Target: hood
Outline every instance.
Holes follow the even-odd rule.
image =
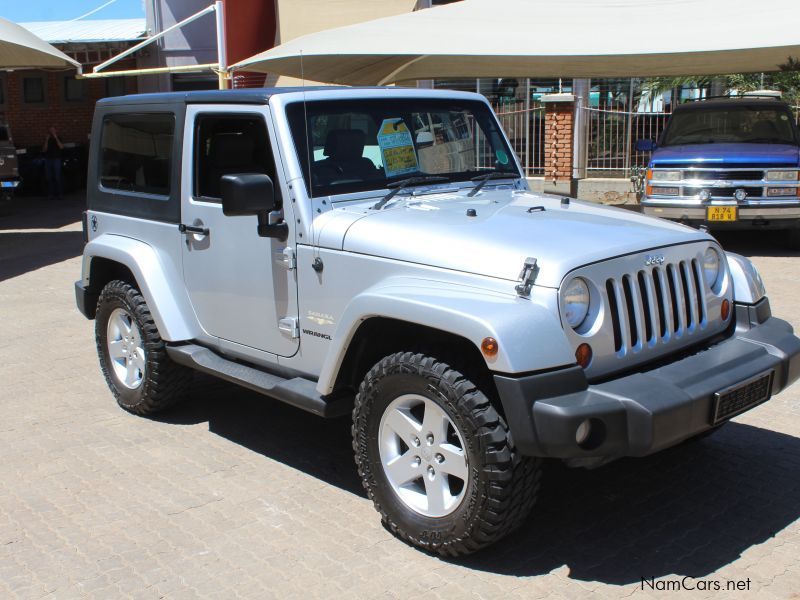
[[[353,210],[342,243],[342,250],[516,281],[527,257],[536,257],[539,270],[535,285],[558,287],[565,274],[580,266],[622,255],[665,246],[711,238],[705,233],[674,223],[644,216],[630,211],[571,200],[568,205],[562,205],[559,198],[505,190],[492,190],[468,199],[464,193],[449,193],[404,199],[380,211],[360,209],[356,219]],[[467,209],[474,209],[476,216],[468,216]]]
[[[651,160],[651,166],[657,167],[666,164],[686,163],[693,166],[736,165],[797,166],[800,159],[800,150],[797,146],[781,144],[729,143],[715,143],[713,144],[695,144],[663,147],[656,150]]]

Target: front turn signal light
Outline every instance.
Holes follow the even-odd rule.
[[[499,348],[498,342],[495,338],[491,337],[487,337],[482,340],[481,346],[481,350],[484,355],[488,358],[493,358],[498,354]]]
[[[593,353],[591,347],[588,343],[581,343],[578,347],[575,353],[576,360],[578,365],[585,369],[590,365],[592,358]]]

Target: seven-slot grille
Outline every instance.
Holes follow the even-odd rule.
[[[707,308],[701,267],[697,259],[688,259],[647,268],[615,278],[610,278],[605,282],[613,328],[615,350],[620,356],[655,345],[659,342],[666,343],[673,339],[680,339],[706,324]]]

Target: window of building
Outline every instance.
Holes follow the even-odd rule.
[[[100,177],[101,184],[107,188],[166,196],[170,193],[171,161],[175,122],[174,115],[161,113],[149,114],[121,114],[109,116],[104,120],[101,142]]]
[[[126,94],[126,81],[124,77],[111,77],[106,80],[106,96],[108,97],[121,96]]]
[[[220,201],[220,183],[221,177],[228,174],[247,173],[264,173],[274,178],[275,167],[265,123],[261,116],[253,115],[231,115],[207,114],[198,116],[195,126],[195,183],[194,196]],[[279,191],[276,185],[276,197]]]
[[[64,99],[67,101],[80,101],[85,99],[86,81],[77,79],[73,76],[66,76],[64,79]]]
[[[28,77],[23,77],[23,98],[25,103],[43,103],[45,100],[45,91],[44,78],[41,76],[30,76]]]
[[[5,90],[6,86],[5,76],[1,75],[0,75],[0,106],[4,105],[6,101],[5,95],[6,96]]]

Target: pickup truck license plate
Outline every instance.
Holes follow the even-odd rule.
[[[738,206],[709,206],[707,208],[706,217],[707,221],[726,222],[733,222],[738,220]]]
[[[769,399],[771,392],[771,385],[774,372],[768,371],[720,391],[714,395],[714,410],[712,421],[714,425],[731,418]]]

